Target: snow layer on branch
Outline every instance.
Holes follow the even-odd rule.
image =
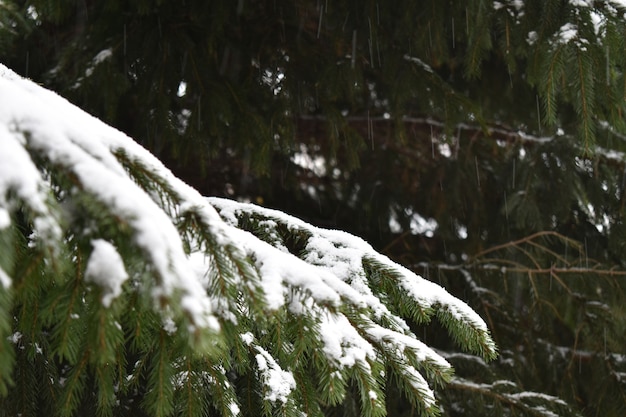
[[[0,207],[4,213],[3,228],[7,226],[6,221],[8,217],[7,212],[13,209],[10,202],[5,199],[10,191],[35,215],[35,226],[42,237],[54,240],[60,239],[61,234],[60,227],[46,204],[49,189],[24,147],[23,138],[14,131],[14,127],[3,108],[12,104],[11,95],[5,93],[2,87],[5,80],[0,78]],[[2,69],[0,65],[0,77],[2,74]]]
[[[591,0],[570,0],[569,2],[572,6],[577,7],[583,8],[592,7],[593,5],[593,1]]]
[[[451,365],[439,354],[419,340],[408,335],[403,335],[373,323],[367,329],[367,334],[381,344],[387,345],[390,350],[397,352],[399,356],[403,356],[406,349],[408,349],[414,354],[417,360],[421,362],[426,361],[434,362],[441,368],[446,369],[450,369]]]
[[[92,61],[90,66],[86,69],[85,74],[87,77],[91,76],[96,66],[109,59],[113,56],[112,51],[110,48],[101,51],[94,57]]]
[[[566,44],[577,36],[578,32],[578,28],[573,24],[568,22],[562,26],[559,30],[558,38],[558,42],[562,44]]]
[[[276,310],[285,304],[285,296],[288,290],[288,285],[307,291],[317,302],[338,305],[340,301],[339,295],[334,288],[328,285],[328,281],[332,281],[333,277],[321,271],[292,255],[279,250],[249,233],[233,228],[232,236],[236,238],[238,245],[244,248],[247,254],[251,255],[259,272],[268,307]]]
[[[305,251],[305,261],[331,274],[320,274],[321,278],[342,296],[358,305],[366,305],[373,310],[375,316],[387,315],[388,311],[384,305],[371,291],[367,283],[362,261],[366,258],[372,259],[393,271],[400,277],[398,284],[412,298],[424,308],[428,308],[440,306],[453,315],[455,319],[481,331],[487,332],[487,326],[480,316],[466,304],[450,294],[442,287],[430,281],[426,280],[375,251],[369,244],[362,239],[342,231],[321,229],[279,211],[260,207],[255,205],[217,198],[207,199],[220,213],[226,219],[234,223],[239,213],[255,213],[262,217],[273,219],[284,224],[292,231],[302,230],[310,234]],[[350,285],[350,290],[337,282]]]
[[[0,269],[0,285],[1,285],[5,288],[7,288],[11,286],[12,279],[11,281],[11,279],[1,267]]]
[[[480,336],[489,356],[497,349],[489,337],[484,321],[467,305],[451,295],[441,287],[416,275],[377,252],[362,239],[341,231],[321,229],[281,212],[249,204],[216,198],[207,198],[227,222],[235,226],[240,225],[240,218],[250,218],[257,224],[273,223],[287,228],[290,235],[303,234],[305,247],[300,260],[283,252],[284,248],[281,239],[274,239],[273,231],[265,231],[273,245],[275,240],[280,249],[268,250],[268,256],[275,252],[287,256],[285,260],[267,265],[268,270],[261,273],[265,291],[275,294],[269,298],[279,304],[286,295],[275,290],[281,286],[278,281],[282,278],[284,284],[301,287],[306,282],[317,282],[314,277],[318,277],[341,297],[343,303],[358,308],[366,307],[363,313],[351,319],[345,314],[325,311],[294,296],[288,308],[298,315],[303,311],[317,319],[322,350],[331,365],[339,369],[358,368],[371,375],[371,363],[385,358],[399,365],[397,371],[402,380],[416,392],[427,409],[436,406],[435,395],[428,382],[409,360],[416,361],[444,378],[452,374],[452,367],[443,357],[417,339],[402,319],[391,312],[378,296],[373,293],[363,262],[374,263],[374,268],[391,272],[396,285],[403,289],[406,295],[424,308],[440,309],[462,324],[474,329]],[[256,257],[260,252],[256,247],[259,243],[247,233],[237,241]],[[319,298],[318,289],[308,284],[313,299]],[[276,275],[276,282],[266,281],[265,274]],[[255,259],[264,266],[263,257]],[[387,324],[383,326],[376,324],[378,320]]]
[[[255,357],[258,370],[264,385],[264,398],[272,402],[281,401],[283,404],[287,402],[290,394],[297,386],[292,373],[288,371],[283,370],[272,355],[260,346],[254,344],[254,335],[249,332],[240,335],[240,337],[245,344],[254,348],[258,353]]]
[[[344,315],[328,314],[323,317],[320,326],[320,335],[324,344],[323,351],[335,366],[344,367],[354,367],[357,363],[369,370],[369,366],[367,359],[374,360],[376,357],[376,352],[373,346],[363,338],[355,328]]]
[[[0,230],[8,228],[11,224],[11,221],[9,212],[4,208],[0,207]]]
[[[259,372],[264,385],[264,399],[274,402],[278,401],[286,403],[291,393],[296,387],[296,382],[291,372],[284,371],[272,356],[260,346],[254,346],[258,353],[255,358]]]
[[[84,190],[92,194],[118,216],[126,220],[133,229],[135,242],[144,252],[155,268],[162,281],[155,289],[154,297],[169,296],[175,289],[183,290],[182,307],[194,316],[199,323],[205,323],[211,304],[202,283],[197,256],[191,259],[184,253],[181,238],[168,214],[178,217],[191,210],[204,226],[208,227],[219,245],[229,245],[254,259],[256,268],[260,273],[268,307],[276,309],[285,305],[286,284],[299,288],[309,293],[317,302],[338,305],[341,296],[350,296],[357,302],[358,294],[346,284],[337,280],[329,273],[321,270],[289,254],[278,250],[248,233],[225,224],[210,204],[196,191],[179,180],[151,154],[127,136],[84,112],[57,95],[17,76],[5,67],[0,66],[0,127],[6,131],[8,145],[0,150],[0,160],[13,161],[13,165],[0,165],[11,171],[0,176],[0,187],[8,188],[17,183],[25,196],[31,200],[33,206],[50,218],[41,190],[48,188],[26,150],[31,150],[75,173]],[[149,195],[132,181],[113,153],[121,150],[130,161],[136,161],[169,185],[180,202],[176,213],[167,213],[152,200]],[[117,289],[115,282],[107,286],[98,278],[100,286]],[[6,126],[13,126],[13,131],[7,131]]]
[[[424,404],[427,409],[428,409],[436,405],[436,401],[434,393],[422,375],[413,367],[408,365],[404,367],[403,371],[408,378],[411,385],[414,389],[421,393]]]
[[[95,283],[103,290],[102,303],[105,307],[109,307],[113,300],[119,296],[122,292],[122,285],[127,280],[128,276],[121,257],[114,246],[110,243],[101,239],[96,239],[92,241],[93,250],[88,260],[85,275],[85,279]]]
[[[133,228],[134,243],[142,250],[154,269],[160,281],[154,288],[154,298],[171,296],[177,289],[181,291],[181,304],[193,323],[201,327],[213,327],[217,325],[210,313],[209,301],[192,268],[184,251],[180,235],[169,217],[128,175],[113,153],[121,150],[133,160],[138,160],[154,172],[179,187],[181,194],[194,196],[196,201],[201,201],[201,196],[178,180],[153,156],[127,136],[86,113],[56,94],[16,75],[0,64],[0,138],[2,142],[0,149],[0,206],[6,205],[3,200],[8,190],[13,190],[44,219],[52,219],[45,204],[47,187],[28,153],[35,154],[75,176],[83,191],[91,195]],[[57,227],[51,220],[49,224],[34,225],[38,234]],[[219,222],[219,216],[204,203],[203,215]]]

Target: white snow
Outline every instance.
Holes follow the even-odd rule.
[[[172,335],[176,333],[178,329],[175,322],[174,321],[171,317],[164,317],[162,321],[162,327],[164,331],[170,335]]]
[[[392,314],[370,288],[363,266],[364,258],[370,258],[392,270],[399,276],[397,284],[417,303],[424,308],[441,308],[461,322],[486,334],[487,328],[483,320],[467,305],[454,297],[437,284],[426,280],[377,253],[371,246],[359,238],[341,231],[320,229],[279,211],[263,208],[250,204],[209,197],[208,200],[230,224],[236,225],[239,213],[253,214],[264,220],[268,219],[286,226],[289,230],[306,232],[309,236],[302,259],[306,262],[270,247],[249,234],[244,233],[236,240],[248,253],[252,253],[260,270],[264,291],[268,294],[274,308],[286,302],[286,285],[307,290],[315,301],[340,297],[344,303],[350,303],[357,307],[367,306],[375,321],[383,317],[392,324],[382,328],[367,317],[362,318],[368,325],[359,332],[343,314],[320,313],[298,296],[289,300],[289,310],[296,314],[306,312],[318,319],[323,352],[332,364],[340,368],[358,365],[369,369],[368,360],[376,358],[376,350],[370,341],[386,346],[402,354],[407,348],[420,360],[426,360],[448,370],[451,366],[441,356],[413,337],[408,336],[408,327],[402,319]],[[434,400],[425,380],[410,373],[406,375],[419,390]],[[485,342],[488,349],[496,350],[490,339],[486,337]]]
[[[523,391],[523,392],[507,394],[508,397],[516,399],[533,398],[541,399],[541,400],[565,406],[569,405],[565,401],[558,397],[537,392]]]
[[[134,242],[152,264],[157,280],[154,286],[153,295],[157,301],[160,297],[170,297],[178,289],[181,294],[181,304],[194,326],[218,328],[217,322],[211,314],[210,303],[183,249],[181,238],[168,214],[130,178],[113,153],[121,151],[131,160],[138,160],[149,171],[168,182],[178,192],[181,199],[198,207],[199,215],[206,224],[222,222],[212,208],[203,202],[199,194],[176,178],[151,154],[127,136],[72,105],[68,101],[28,80],[21,78],[0,64],[0,141],[3,145],[0,149],[0,207],[11,210],[4,199],[7,191],[12,190],[39,216],[35,219],[35,235],[45,238],[50,235],[61,236],[60,230],[46,204],[50,194],[49,188],[31,159],[29,151],[72,173],[84,192],[90,194],[132,229]]]
[[[420,393],[426,409],[428,409],[436,405],[436,401],[435,396],[433,390],[429,386],[427,382],[421,374],[413,367],[407,364],[403,365],[403,371],[409,382],[413,387],[416,391]]]
[[[37,229],[42,237],[53,240],[60,239],[61,232],[57,222],[46,204],[47,195],[49,188],[24,148],[24,138],[14,132],[15,127],[11,124],[11,119],[6,120],[2,105],[11,106],[11,93],[7,94],[2,91],[2,82],[10,83],[15,81],[0,79],[0,133],[0,178],[0,207],[5,213],[13,209],[12,204],[5,199],[7,195],[11,190],[36,217]],[[0,77],[4,74],[0,65]],[[19,105],[19,100],[14,101]]]
[[[399,352],[402,357],[406,351],[410,350],[419,361],[428,361],[434,363],[442,369],[451,369],[451,365],[439,354],[422,342],[414,337],[394,332],[387,328],[371,323],[367,330],[368,335],[375,339],[379,343],[385,345],[389,345],[389,350]]]
[[[249,346],[250,345],[253,343],[254,339],[254,335],[251,332],[248,332],[241,334],[240,337],[245,344]]]
[[[412,62],[416,64],[426,71],[432,73],[434,73],[433,69],[430,66],[420,59],[416,57],[411,56],[407,54],[406,54],[402,57],[407,61]]]
[[[416,235],[424,235],[427,237],[432,237],[439,226],[436,220],[432,218],[426,218],[411,210],[405,209],[402,217],[406,217],[410,218],[409,227],[411,234]],[[400,233],[404,231],[402,225],[399,223],[397,211],[394,211],[389,220],[389,226],[392,232],[396,233]]]
[[[11,223],[10,215],[8,211],[4,208],[0,206],[0,230],[5,229],[9,227]]]
[[[509,7],[509,6],[513,8],[518,12],[522,10],[524,5],[524,1],[522,0],[506,0],[505,2],[495,1],[494,1],[492,5],[494,9],[495,10],[499,10],[505,7]]]
[[[364,367],[369,368],[368,358],[373,359],[377,356],[374,347],[362,337],[344,315],[336,315],[332,314],[324,317],[320,326],[320,334],[323,344],[323,351],[332,364],[341,368],[346,367],[352,367],[358,363]]]
[[[568,22],[560,27],[558,34],[558,42],[562,44],[566,44],[577,36],[578,30],[577,26],[572,23]]]
[[[601,37],[604,37],[604,31],[602,30],[606,24],[606,18],[604,15],[594,11],[591,11],[590,14],[591,20],[593,24],[595,34]]]
[[[178,97],[182,97],[185,96],[187,88],[187,84],[185,81],[181,81],[179,84],[178,90],[177,91],[177,95]]]
[[[365,273],[362,265],[364,258],[368,257],[395,271],[402,277],[397,284],[405,289],[408,295],[425,308],[441,306],[459,320],[475,328],[486,332],[488,328],[480,316],[464,303],[451,295],[442,287],[417,275],[411,271],[377,252],[366,241],[342,231],[317,228],[280,211],[263,208],[247,203],[238,203],[234,201],[210,197],[208,201],[226,218],[234,222],[238,212],[256,213],[263,217],[273,219],[285,224],[292,230],[304,230],[311,235],[306,246],[305,264],[290,256],[288,267],[280,261],[268,260],[272,264],[266,265],[261,261],[269,276],[274,276],[275,284],[279,286],[281,274],[276,270],[283,270],[293,285],[305,286],[313,281],[318,285],[309,288],[314,294],[319,290],[327,290],[329,286],[348,300],[358,305],[366,305],[374,311],[374,315],[384,314],[387,310],[377,297],[373,296],[365,280]],[[328,286],[320,285],[315,276],[321,279]],[[309,264],[316,265],[318,269],[311,269]],[[308,277],[309,272],[314,275]]]
[[[231,415],[235,416],[240,414],[240,409],[236,402],[231,402],[228,407],[231,413]]]
[[[97,284],[103,290],[102,299],[102,303],[105,307],[109,307],[114,299],[118,297],[122,292],[122,286],[128,277],[123,261],[116,249],[111,243],[101,239],[92,240],[93,250],[88,260],[85,272],[85,280]]]
[[[12,282],[12,280],[8,274],[1,268],[0,269],[0,285],[1,285],[6,289],[10,287]]]
[[[20,333],[19,331],[14,333],[6,339],[10,341],[10,343],[17,345],[23,336],[21,332]]]
[[[326,175],[326,159],[318,155],[313,154],[305,144],[300,144],[300,152],[295,152],[291,159],[294,163],[306,169],[311,170],[314,174],[318,176],[322,176]]]
[[[518,9],[518,11],[522,9],[524,5],[524,1],[522,0],[511,0],[510,3],[514,6],[517,11]]]
[[[592,7],[593,5],[593,0],[569,0],[570,5],[571,5],[575,7]]]
[[[107,49],[100,51],[92,60],[92,61],[87,69],[86,68],[85,74],[87,77],[91,76],[96,66],[97,66],[103,62],[111,58],[113,53],[111,49]]]
[[[283,403],[286,403],[291,393],[296,387],[296,382],[291,372],[284,371],[270,354],[259,346],[255,346],[258,353],[255,357],[257,365],[264,387],[264,399],[273,402],[279,401]]]
[[[539,405],[530,405],[537,400],[545,401],[545,403],[567,407],[568,405],[565,401],[558,397],[537,392],[529,391],[507,392],[502,392],[502,386],[506,386],[508,391],[513,390],[517,390],[518,386],[515,382],[507,380],[498,380],[490,384],[482,383],[476,383],[462,378],[454,377],[455,384],[479,391],[500,392],[500,395],[508,399],[514,404],[521,403],[537,412],[541,415],[547,417],[555,417],[559,416],[543,406]],[[529,398],[532,402],[526,402]]]

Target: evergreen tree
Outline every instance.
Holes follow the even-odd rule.
[[[450,381],[453,369],[445,359],[418,339],[402,316],[424,324],[436,316],[462,348],[491,360],[497,353],[484,322],[473,310],[441,288],[389,260],[360,239],[343,232],[320,229],[277,211],[223,199],[206,199],[171,174],[155,158],[128,137],[77,109],[61,98],[4,68],[0,68],[0,132],[3,146],[0,155],[0,248],[3,254],[0,276],[0,407],[3,415],[161,415],[324,415],[326,409],[369,416],[385,415],[385,386],[398,386],[422,415],[440,414],[432,388]]]
[[[623,254],[626,237],[624,225],[624,50],[626,30],[624,2],[615,0],[479,1],[422,1],[394,3],[375,1],[209,1],[65,1],[1,2],[2,58],[8,66],[56,91],[141,142],[202,194],[256,201],[298,216],[316,225],[342,229],[361,236],[381,252],[447,288],[485,318],[501,351],[498,362],[487,364],[459,353],[435,322],[424,328],[412,314],[406,316],[412,331],[455,365],[456,375],[439,394],[444,415],[623,415],[626,408]],[[281,226],[273,233],[253,212],[235,220],[245,230],[268,230],[266,238],[299,254],[304,244]],[[393,383],[385,386],[388,415],[411,415],[413,409]],[[372,290],[379,295],[395,290],[372,275]],[[340,409],[324,409],[326,414],[347,412],[350,400]],[[150,189],[149,177],[139,182]]]

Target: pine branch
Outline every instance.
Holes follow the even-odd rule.
[[[269,243],[276,242],[276,232],[281,228],[299,236],[303,231],[307,238],[303,243],[304,251],[300,253],[301,258],[321,267],[347,261],[347,270],[340,269],[343,282],[349,283],[366,296],[365,301],[346,287],[333,285],[337,289],[341,289],[346,307],[353,306],[359,311],[364,302],[372,308],[378,320],[395,330],[388,330],[366,319],[367,315],[346,315],[352,324],[365,338],[375,342],[383,356],[388,352],[406,349],[407,356],[416,358],[415,364],[436,381],[445,381],[450,371],[448,366],[440,367],[437,355],[427,349],[416,340],[404,334],[407,330],[406,324],[393,316],[385,306],[372,297],[365,277],[372,275],[392,277],[394,281],[390,288],[406,286],[411,294],[410,284],[406,282],[408,271],[401,270],[385,259],[374,255],[359,240],[349,243],[354,238],[323,231],[280,213],[247,204],[242,204],[211,198],[211,202],[225,219],[236,225],[250,222],[251,217],[267,226],[262,229],[251,227],[261,237],[268,236]],[[398,305],[417,305],[428,317],[431,313],[424,312],[432,308],[446,325],[462,346],[490,357],[495,353],[486,333],[474,327],[472,320],[450,299],[443,297],[434,302],[419,298],[407,298],[406,302],[398,301]],[[375,409],[368,411],[369,403],[376,396],[369,398],[367,392],[374,389],[367,374],[357,372],[355,376],[361,387],[362,403],[366,411],[374,413]],[[352,336],[341,342],[343,352],[338,357],[340,361],[352,361],[349,351],[354,348],[368,350],[354,343],[357,339]],[[344,321],[345,317],[340,315],[329,321],[323,317],[323,338],[329,338],[333,328]],[[427,401],[429,389],[421,375],[419,380],[425,387],[411,393],[421,392],[420,401]],[[358,359],[350,369],[368,369],[371,363]],[[418,372],[408,375],[408,386],[418,386]],[[433,284],[419,280],[415,284],[423,287]],[[358,264],[351,260],[354,255],[360,260]],[[284,248],[284,240],[279,240],[279,248]],[[436,407],[425,406],[433,414]],[[276,229],[268,234],[267,227]],[[320,258],[322,252],[327,259]]]
[[[542,94],[544,106],[544,121],[547,126],[554,126],[557,121],[557,103],[556,99],[559,92],[558,86],[560,77],[563,77],[564,53],[565,45],[557,45],[550,53],[548,60],[549,64],[548,68],[544,71],[543,90],[546,93]]]
[[[595,107],[593,100],[593,81],[592,68],[590,64],[588,55],[579,51],[576,56],[577,60],[578,77],[577,79],[580,90],[579,101],[576,106],[577,111],[581,118],[584,147],[585,151],[589,152],[592,147],[595,143],[595,125],[593,117]]]
[[[515,389],[519,389],[516,384],[510,381],[499,381],[492,384],[478,384],[458,378],[454,378],[450,384],[450,389],[466,391],[471,391],[476,394],[489,398],[509,408],[518,410],[531,416],[542,417],[549,417],[553,416],[555,411],[559,413],[565,412],[569,415],[575,416],[580,415],[569,407],[566,402],[559,398],[541,393],[527,392],[506,392]]]
[[[58,410],[60,415],[69,417],[73,415],[79,407],[81,399],[85,394],[88,375],[87,369],[90,354],[88,350],[84,350],[82,355],[68,371],[67,378],[63,384],[59,401]]]
[[[174,410],[174,388],[173,384],[175,371],[170,344],[164,330],[161,330],[157,340],[154,343],[151,358],[145,397],[143,398],[142,405],[149,414],[158,417],[164,417],[170,415]]]
[[[504,249],[511,248],[518,248],[524,243],[529,243],[535,245],[534,240],[538,238],[550,237],[554,237],[565,244],[569,245],[573,248],[578,249],[579,253],[581,251],[581,247],[580,243],[557,232],[553,231],[540,231],[517,240],[501,244],[484,250],[472,256],[475,259],[485,256],[487,254]],[[556,255],[553,251],[552,253]]]
[[[238,415],[240,406],[251,414],[298,416],[304,409],[320,416],[325,409],[358,399],[363,415],[375,417],[386,414],[384,367],[394,365],[409,397],[428,416],[439,413],[431,386],[447,382],[452,370],[441,357],[418,340],[400,314],[405,311],[425,322],[435,314],[461,347],[491,359],[497,352],[483,320],[468,306],[439,287],[377,253],[369,244],[347,233],[320,229],[282,213],[222,199],[205,199],[166,170],[160,162],[122,134],[81,113],[66,102],[24,80],[0,78],[0,91],[29,92],[34,109],[25,119],[18,109],[8,115],[17,127],[9,134],[17,154],[24,157],[19,166],[31,171],[32,178],[11,177],[12,185],[0,177],[0,186],[13,190],[36,237],[42,236],[41,245],[31,248],[22,231],[8,243],[16,245],[17,271],[28,273],[1,279],[3,284],[16,284],[18,328],[28,335],[30,355],[41,355],[51,368],[41,374],[61,391],[53,403],[62,416],[87,410],[107,417],[122,409],[118,401],[156,417],[181,412],[202,415],[210,408],[226,415]],[[10,227],[20,213],[13,204],[0,206],[8,214]],[[248,399],[244,402],[232,383],[248,384]],[[50,108],[63,110],[59,120],[46,117]],[[45,194],[25,190],[29,187],[41,187]],[[208,396],[194,397],[190,392],[206,391]],[[0,159],[10,160],[2,147]],[[26,377],[17,383],[28,383],[35,378]],[[45,352],[37,344],[46,341]],[[60,247],[47,249],[52,241]]]

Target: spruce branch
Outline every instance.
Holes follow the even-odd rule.
[[[595,144],[595,125],[593,113],[595,109],[593,91],[594,87],[592,69],[589,56],[579,51],[576,56],[578,75],[576,84],[579,88],[578,102],[575,107],[581,119],[584,149],[587,153]]]
[[[547,126],[552,126],[556,124],[557,120],[557,103],[556,99],[559,92],[559,81],[563,75],[562,73],[565,60],[564,45],[558,45],[552,50],[547,59],[550,65],[544,71],[544,76],[542,90],[545,92],[542,94],[544,106],[544,113],[543,118]]]
[[[506,408],[519,410],[527,415],[539,417],[548,417],[553,416],[555,412],[575,416],[580,415],[569,407],[566,402],[559,398],[541,393],[521,391],[516,392],[511,389],[519,389],[515,384],[509,381],[497,381],[491,384],[477,384],[473,382],[459,378],[454,378],[450,384],[450,388],[454,390],[469,391],[480,395],[499,403]]]
[[[124,408],[156,416],[184,413],[202,415],[210,409],[225,415],[238,415],[241,408],[252,414],[296,416],[306,410],[318,415],[353,400],[364,415],[374,417],[386,414],[384,369],[395,365],[411,401],[430,416],[439,413],[432,387],[448,382],[452,369],[437,353],[418,340],[402,317],[405,311],[424,322],[436,315],[462,348],[492,359],[497,351],[483,320],[469,307],[437,285],[392,262],[361,239],[347,233],[321,229],[283,213],[223,199],[205,199],[170,173],[158,160],[121,133],[88,116],[55,95],[19,78],[0,77],[0,91],[25,95],[35,109],[25,117],[16,110],[0,112],[15,128],[7,133],[23,167],[33,174],[32,179],[0,178],[0,208],[8,213],[17,266],[1,277],[15,306],[16,328],[23,331],[27,354],[19,353],[18,360],[32,375],[16,375],[16,385],[29,384],[40,375],[52,384],[46,390],[59,414],[69,416],[87,409],[107,417]],[[51,108],[61,111],[59,120],[47,115]],[[26,218],[24,231],[19,230],[21,214]],[[2,147],[0,159],[10,160]],[[37,369],[42,362],[51,369]],[[196,389],[206,395],[192,396]],[[237,388],[245,385],[244,396]],[[41,239],[41,245],[28,243]],[[58,246],[48,250],[51,241]],[[25,409],[34,405],[25,401]]]

